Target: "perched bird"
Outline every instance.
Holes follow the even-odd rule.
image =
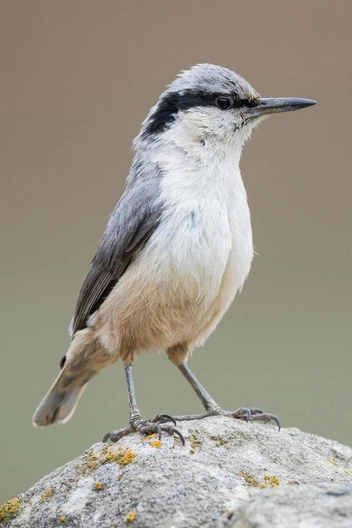
[[[179,420],[219,414],[245,420],[279,421],[277,417],[257,409],[241,408],[233,412],[223,411],[202,386],[186,364],[192,349],[202,344],[214,330],[242,286],[249,272],[253,256],[252,232],[247,197],[239,166],[243,146],[255,126],[268,114],[296,110],[316,104],[313,100],[292,98],[263,98],[239,75],[223,67],[207,64],[199,64],[178,75],[148,114],[133,145],[135,153],[125,190],[110,218],[81,289],[70,328],[72,340],[68,351],[61,361],[61,370],[53,385],[35,412],[33,422],[38,427],[67,422],[71,416],[88,381],[100,371],[121,358],[125,368],[129,396],[130,426],[104,436],[114,441],[135,430],[146,433],[165,431],[183,437],[175,427],[175,418],[159,413],[150,421],[143,420],[136,403],[132,370],[135,361],[141,352],[165,350],[172,363],[177,366],[195,390],[206,410],[205,414],[180,416]]]

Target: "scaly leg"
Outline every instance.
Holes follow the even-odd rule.
[[[148,421],[143,420],[137,405],[134,384],[132,364],[125,367],[125,371],[127,384],[130,419],[130,425],[122,429],[108,433],[103,437],[103,442],[106,442],[109,438],[112,442],[116,442],[122,438],[136,431],[138,431],[144,434],[150,434],[157,433],[160,440],[162,431],[166,432],[170,435],[176,434],[181,440],[184,445],[185,443],[183,436],[173,425],[167,424],[167,422],[171,422],[176,426],[176,421],[172,416],[165,414],[156,414],[152,420]]]
[[[185,362],[181,363],[182,364],[177,365],[179,369],[191,385],[202,402],[207,412],[202,414],[192,415],[176,416],[175,420],[180,421],[200,419],[210,416],[218,415],[231,417],[237,419],[248,421],[260,421],[267,423],[271,421],[275,421],[279,429],[281,428],[281,423],[278,417],[270,413],[264,413],[261,409],[255,408],[240,408],[235,411],[224,411],[212,398],[195,376]]]

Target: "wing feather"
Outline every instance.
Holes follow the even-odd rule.
[[[86,327],[89,316],[95,312],[109,294],[136,255],[140,251],[158,226],[161,213],[161,205],[158,200],[159,192],[160,172],[157,168],[141,175],[140,166],[133,166],[128,180],[128,184],[122,197],[111,216],[82,286],[79,294],[75,312],[69,330],[72,337],[78,330]]]

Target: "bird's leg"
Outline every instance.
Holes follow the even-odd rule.
[[[221,408],[215,401],[201,384],[186,363],[181,363],[178,367],[187,380],[190,384],[200,399],[208,414],[218,414],[221,412]]]
[[[280,429],[281,425],[279,418],[271,413],[264,413],[261,409],[255,408],[240,408],[235,411],[224,411],[213,399],[197,379],[185,362],[178,365],[179,369],[191,385],[202,402],[207,412],[202,414],[192,415],[176,416],[175,420],[179,421],[188,420],[201,419],[209,416],[218,415],[226,416],[247,421],[261,421],[266,423],[274,420]]]
[[[125,368],[129,407],[130,421],[130,425],[122,429],[108,433],[104,437],[103,442],[106,442],[109,438],[112,442],[116,442],[125,436],[133,432],[137,431],[143,434],[150,434],[157,433],[160,440],[162,432],[166,432],[170,435],[176,434],[181,440],[184,445],[185,443],[183,436],[174,426],[176,423],[175,419],[171,416],[166,414],[156,414],[153,419],[147,421],[143,419],[137,406],[134,383],[132,365],[127,365]],[[172,425],[166,422],[172,422]]]

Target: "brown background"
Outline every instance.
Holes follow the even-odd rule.
[[[297,96],[317,99],[316,108],[273,117],[262,125],[245,149],[242,168],[252,213],[256,257],[246,287],[204,348],[197,351],[189,363],[212,394],[226,409],[254,405],[279,414],[285,426],[294,426],[352,444],[351,405],[351,150],[351,28],[352,2],[346,1],[161,1],[29,1],[5,0],[0,2],[1,256],[0,441],[1,503],[25,489],[50,470],[72,459],[111,429],[126,424],[128,417],[123,371],[120,363],[97,377],[90,384],[73,419],[65,426],[36,431],[30,423],[33,411],[58,372],[58,363],[69,343],[66,331],[80,286],[109,214],[121,194],[131,159],[130,144],[149,108],[179,70],[200,62],[220,63],[242,74],[264,96]],[[184,380],[163,355],[142,356],[135,369],[139,404],[146,418],[157,412],[180,413],[200,411],[200,404]]]

